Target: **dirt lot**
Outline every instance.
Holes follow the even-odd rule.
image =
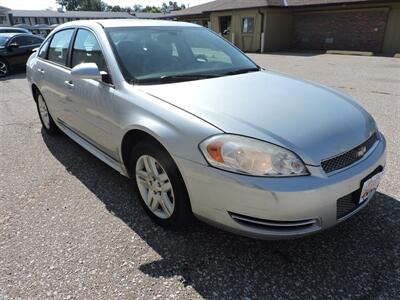
[[[386,176],[375,199],[358,215],[334,228],[311,237],[289,241],[260,241],[240,237],[220,231],[199,222],[182,232],[164,231],[151,222],[133,197],[130,182],[85,151],[65,136],[50,138],[42,131],[24,73],[18,73],[0,82],[0,299],[18,298],[53,298],[66,299],[81,298],[100,299],[231,298],[251,299],[256,298],[314,298],[394,299],[400,294],[400,159],[398,153],[400,146],[400,59],[388,58],[321,55],[270,54],[266,55],[250,55],[263,67],[313,80],[344,91],[355,97],[375,118],[388,140],[388,162]]]

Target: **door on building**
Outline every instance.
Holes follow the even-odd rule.
[[[244,51],[255,51],[254,47],[255,25],[255,16],[249,16],[245,15],[247,16],[241,16],[241,20],[240,41],[240,48]]]
[[[230,40],[230,38],[232,30],[232,16],[220,16],[219,19],[219,33],[221,33],[223,37],[229,40]]]

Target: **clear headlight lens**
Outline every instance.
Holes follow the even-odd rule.
[[[204,141],[200,144],[200,148],[207,160],[212,166],[230,171],[249,175],[262,176],[299,176],[309,174],[304,164],[297,155],[281,147],[265,142],[254,139],[241,136],[226,134],[222,134],[210,138]]]

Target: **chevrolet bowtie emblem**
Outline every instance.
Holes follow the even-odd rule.
[[[363,157],[367,151],[366,146],[363,146],[359,147],[356,151],[356,157],[359,158]]]

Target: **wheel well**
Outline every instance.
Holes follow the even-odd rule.
[[[36,103],[37,99],[37,95],[40,93],[38,87],[34,84],[32,84],[31,91],[32,89],[32,94],[35,101]]]
[[[167,151],[163,145],[156,139],[151,135],[144,131],[136,129],[135,129],[126,133],[122,141],[121,147],[122,159],[125,167],[128,172],[129,173],[130,173],[129,166],[130,168],[130,163],[129,161],[131,149],[135,146],[140,142],[144,140],[148,140],[152,141],[156,143],[163,149]]]
[[[130,164],[129,158],[130,160],[131,149],[135,146],[140,142],[147,140],[156,143],[160,148],[165,150],[168,155],[170,155],[166,148],[155,138],[147,132],[137,129],[133,129],[135,130],[128,131],[125,135],[122,141],[121,148],[123,163],[129,175],[131,175],[129,168]],[[190,199],[186,184],[179,170],[178,171],[178,175],[182,181],[184,186],[185,192],[187,196],[188,200],[188,204],[191,212],[192,212]]]

